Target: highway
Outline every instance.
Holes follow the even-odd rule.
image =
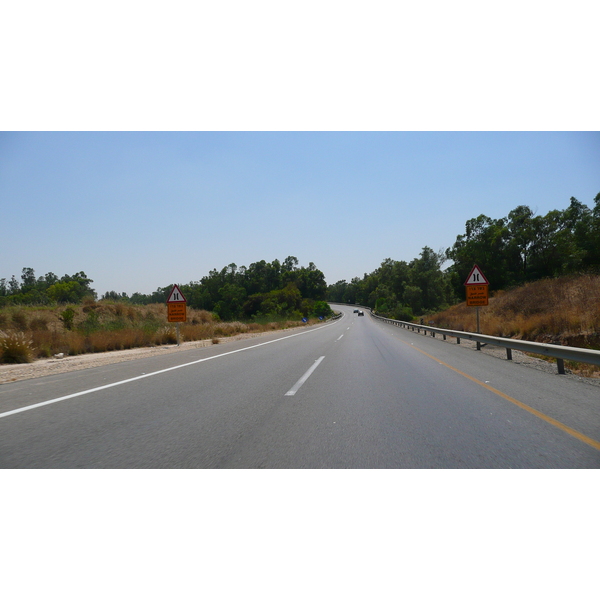
[[[600,464],[600,392],[596,386],[529,368],[376,321],[367,314],[359,316],[346,306],[333,307],[345,313],[341,319],[314,326],[193,350],[0,385],[0,467],[5,469],[92,468],[165,469],[268,468],[342,469],[571,468],[598,468]]]

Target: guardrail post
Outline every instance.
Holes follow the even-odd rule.
[[[564,360],[565,359],[557,358],[557,363],[558,373],[561,374],[565,374]]]
[[[512,349],[510,348],[506,348],[507,360],[512,360]]]
[[[460,337],[457,337],[457,344],[460,344]]]

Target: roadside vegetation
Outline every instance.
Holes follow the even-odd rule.
[[[349,282],[343,280],[329,286],[327,296],[329,301],[369,306],[379,314],[396,320],[434,322],[438,327],[468,331],[476,331],[476,309],[466,306],[464,282],[475,263],[489,280],[490,303],[488,307],[481,307],[481,332],[486,334],[600,350],[600,193],[595,196],[591,209],[572,196],[565,210],[553,210],[544,215],[537,215],[529,206],[519,205],[505,217],[494,219],[482,214],[466,222],[464,233],[457,236],[452,247],[435,251],[426,245],[418,257],[409,262],[385,259],[377,269],[361,278],[355,277]],[[598,373],[600,369],[592,366],[572,364],[568,368],[582,374]],[[450,267],[442,269],[446,261],[451,261]]]
[[[141,306],[109,301],[95,301],[90,299],[79,305],[45,307],[13,306],[0,309],[0,363],[23,363],[60,354],[70,355],[163,345],[176,343],[176,324],[167,322],[166,304],[154,304]],[[204,310],[187,309],[187,322],[179,324],[181,341],[213,340],[248,333],[259,333],[304,325],[301,319],[295,320],[277,316],[263,317],[254,322],[223,322],[214,314]],[[306,322],[312,324],[319,322],[319,318],[313,317]]]
[[[489,300],[489,305],[480,308],[480,330],[483,334],[501,337],[506,337],[544,343],[550,343],[596,350],[600,350],[600,275],[587,274],[578,276],[572,275],[538,281],[505,291],[496,291]],[[463,302],[444,311],[424,316],[425,322],[442,328],[463,331],[476,331],[476,309]],[[600,367],[565,361],[565,365],[574,372],[586,376],[600,376]]]
[[[137,293],[130,296],[109,291],[99,300],[90,285],[93,281],[83,272],[59,278],[52,273],[36,278],[33,268],[23,268],[20,283],[13,274],[10,281],[0,279],[0,362],[9,363],[28,362],[37,358],[126,349],[176,343],[176,325],[167,321],[166,300],[173,284],[166,286],[149,295]],[[187,322],[179,324],[181,341],[212,340],[216,344],[220,338],[246,333],[257,333],[315,323],[321,318],[328,318],[333,313],[325,300],[326,286],[323,273],[311,262],[308,267],[299,267],[296,257],[288,257],[285,261],[259,262],[247,268],[231,264],[219,271],[214,270],[199,281],[179,286],[187,300]]]
[[[510,289],[540,280],[587,273],[600,274],[600,193],[594,198],[592,209],[573,197],[565,210],[553,210],[544,215],[537,215],[529,206],[519,205],[505,217],[494,219],[482,214],[466,222],[464,233],[457,236],[452,247],[436,251],[425,245],[419,257],[409,262],[386,258],[376,270],[362,278],[356,277],[349,282],[342,280],[328,286],[327,299],[333,302],[356,303],[371,307],[381,314],[395,319],[406,320],[428,313],[439,312],[463,301],[465,296],[463,284],[474,264],[477,264],[490,282],[490,292]],[[449,261],[451,265],[443,271],[442,266]]]
[[[465,233],[458,235],[452,247],[435,251],[427,246],[410,262],[386,259],[372,273],[327,286],[323,273],[312,263],[302,268],[294,256],[268,262],[262,260],[247,267],[231,264],[204,277],[179,286],[188,301],[188,321],[180,328],[185,340],[197,340],[301,324],[303,318],[330,317],[329,301],[369,306],[383,316],[408,321],[419,318],[449,329],[475,330],[475,310],[465,305],[464,281],[475,263],[490,281],[490,305],[481,310],[482,333],[596,349],[600,349],[600,193],[594,198],[592,209],[571,196],[568,208],[538,215],[526,205],[518,206],[505,217],[494,219],[482,214],[465,222]],[[61,353],[75,354],[171,343],[175,342],[175,327],[167,323],[165,303],[173,284],[161,287],[151,294],[106,292],[99,301],[84,271],[59,278],[52,272],[37,278],[32,268],[24,268],[19,282],[14,275],[10,280],[0,278],[0,361],[14,362]]]
[[[554,343],[600,350],[600,275],[587,275],[578,276],[571,275],[552,279],[544,279],[505,291],[497,291],[493,293],[488,306],[480,307],[480,327],[483,334],[547,343]],[[434,321],[437,327],[466,331],[476,331],[476,308],[467,306],[465,301],[444,311],[426,316],[427,322]]]

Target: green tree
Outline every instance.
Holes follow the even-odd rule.
[[[513,283],[524,283],[528,278],[528,272],[531,249],[534,241],[534,229],[533,222],[534,212],[527,206],[521,205],[509,212],[507,226],[509,235],[509,239],[507,245],[507,250],[510,269]]]
[[[562,212],[558,210],[553,210],[542,216],[537,216],[532,220],[533,226],[534,239],[531,248],[530,269],[530,276],[532,280],[559,275],[562,271],[563,259],[559,245],[559,238],[558,234],[561,228]],[[568,239],[562,239],[563,246],[568,243]]]
[[[600,192],[594,197],[594,206],[591,217],[588,250],[586,259],[586,263],[588,267],[596,271],[600,271]]]
[[[296,270],[299,263],[298,259],[293,256],[289,256],[282,262],[282,273],[290,273]]]
[[[450,270],[459,276],[451,279],[455,284],[454,293],[459,297],[464,297],[464,289],[462,285],[474,264],[478,265],[485,274],[490,283],[490,289],[501,289],[511,282],[507,249],[509,234],[505,219],[493,219],[482,214],[466,222],[465,234],[457,236],[456,241],[452,247],[446,250],[446,257],[454,262]]]
[[[49,287],[47,293],[48,296],[53,302],[61,304],[66,303],[76,303],[83,298],[84,293],[81,284],[76,281],[61,281]]]
[[[124,291],[120,294],[113,290],[114,291],[109,291],[104,294],[101,298],[103,300],[111,300],[117,302],[129,302],[130,299]]]
[[[247,296],[246,291],[243,287],[230,283],[226,283],[219,291],[220,300],[215,305],[214,310],[219,316],[223,320],[227,321],[241,318],[243,305]]]
[[[294,272],[298,275],[295,283],[299,290],[303,298],[306,298],[314,300],[323,300],[326,298],[327,286],[324,275],[311,261],[308,267],[303,267]]]
[[[333,314],[332,310],[328,303],[324,301],[314,301],[312,312],[313,316],[327,318]]]
[[[21,278],[23,283],[21,285],[21,292],[24,293],[28,292],[36,288],[37,281],[35,276],[34,269],[30,268],[23,268]]]
[[[443,250],[437,253],[427,246],[423,248],[419,258],[414,260],[409,264],[410,270],[409,280],[413,288],[417,288],[421,291],[419,298],[421,311],[417,310],[417,307],[410,302],[405,302],[416,312],[438,310],[448,304],[450,295],[450,291],[447,278],[441,270],[441,267],[445,259]],[[415,298],[414,290],[411,292]]]
[[[10,280],[8,285],[9,293],[10,294],[18,294],[20,291],[20,286],[14,275],[13,275]]]
[[[409,307],[413,313],[419,314],[423,314],[423,308],[422,291],[419,286],[412,285],[408,285],[405,289],[403,296],[403,300],[405,305]]]

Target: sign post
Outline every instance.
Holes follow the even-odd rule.
[[[467,306],[476,306],[477,329],[477,333],[480,333],[480,315],[479,310],[480,306],[488,306],[488,291],[489,283],[478,266],[474,265],[464,284],[466,288],[466,300]],[[477,350],[481,350],[481,343],[477,342]]]
[[[177,345],[180,346],[180,322],[186,322],[187,318],[187,310],[186,312],[187,301],[177,285],[174,286],[167,300],[168,318],[168,322],[176,322],[176,327]]]

